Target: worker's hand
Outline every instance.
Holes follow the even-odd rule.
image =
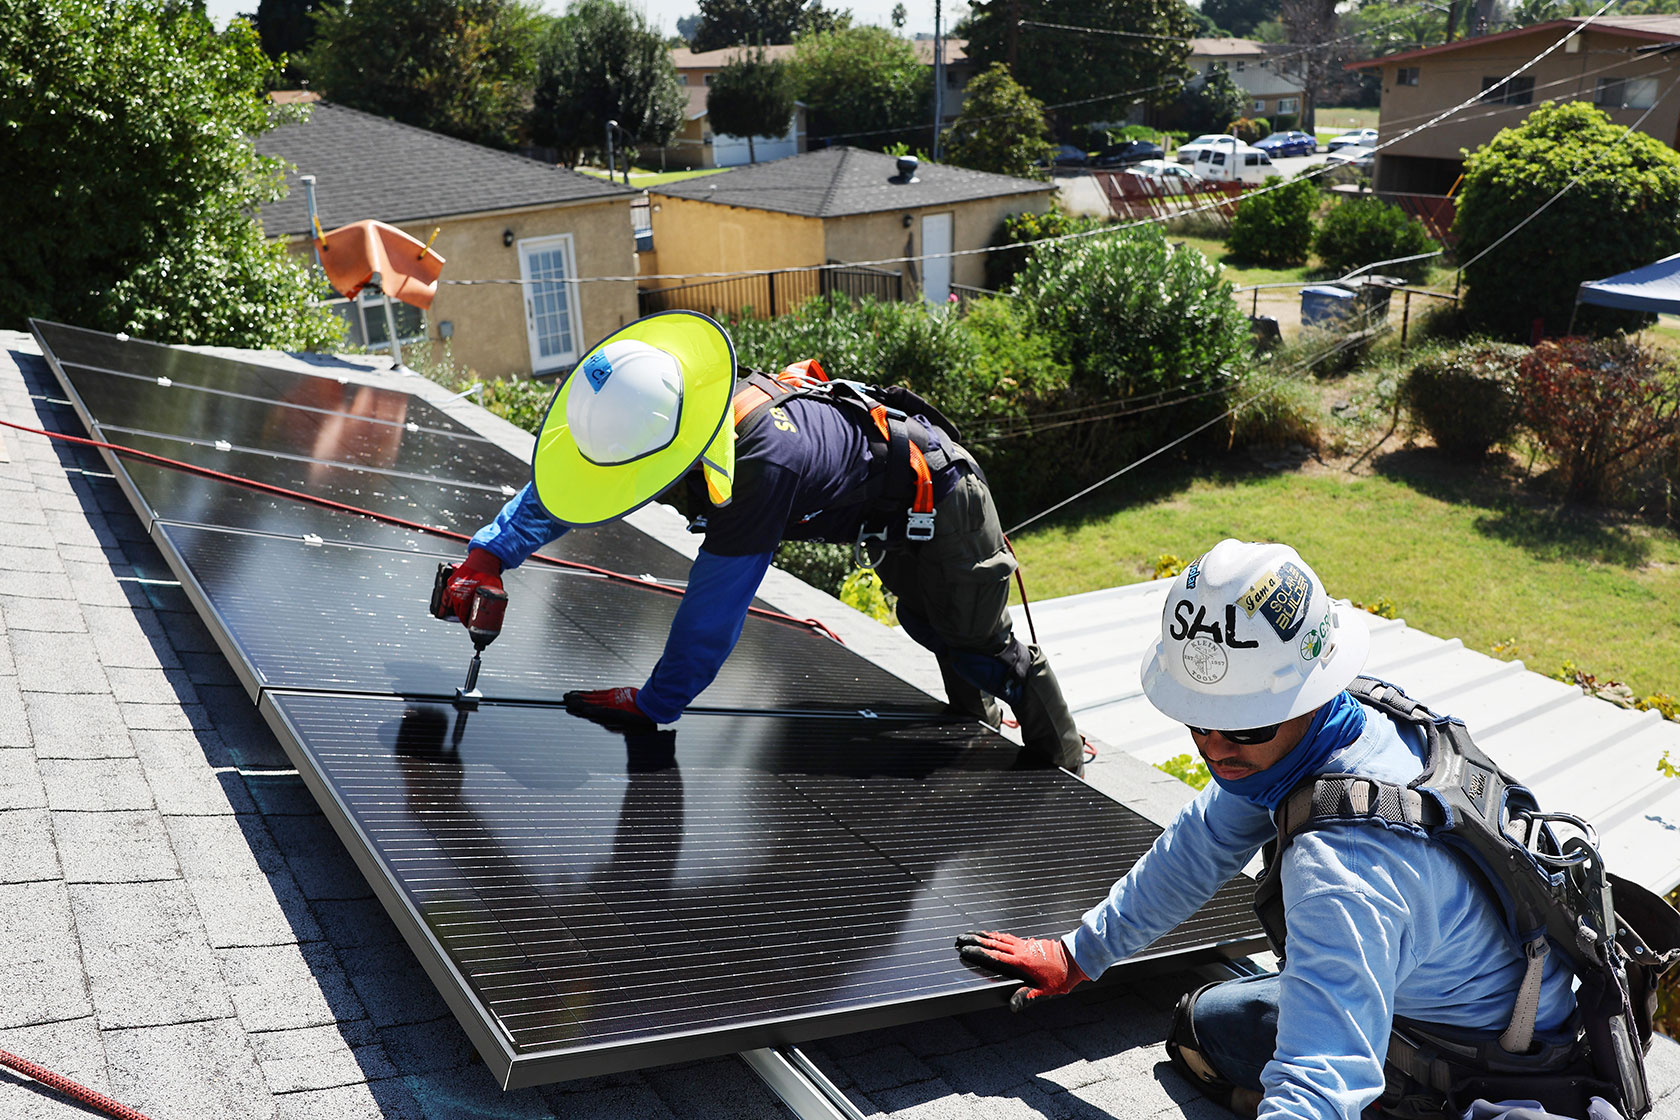
[[[967,932],[955,940],[962,961],[1026,982],[1013,995],[1010,1002],[1011,1010],[1018,1011],[1039,1000],[1065,994],[1088,979],[1060,940],[1027,939],[1003,932]]]
[[[483,587],[505,595],[501,579],[502,563],[494,554],[483,548],[471,548],[464,561],[457,566],[445,589],[439,617],[455,617],[465,625],[469,622],[474,596],[479,587]]]
[[[638,689],[632,686],[588,691],[568,691],[562,697],[569,711],[612,728],[642,730],[654,728],[655,722],[640,709],[637,703]]]

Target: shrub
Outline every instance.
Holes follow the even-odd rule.
[[[1313,237],[1313,214],[1319,202],[1319,193],[1312,180],[1299,178],[1285,182],[1274,177],[1266,180],[1266,189],[1248,195],[1238,203],[1226,245],[1238,259],[1255,263],[1283,266],[1298,265],[1306,261]]]
[[[1268,136],[1272,131],[1269,122],[1263,118],[1250,118],[1242,117],[1230,122],[1225,131],[1237,137],[1245,143],[1252,144]]]
[[[1526,348],[1509,344],[1492,343],[1466,346],[1437,355],[1414,366],[1401,386],[1402,401],[1415,423],[1423,428],[1442,452],[1456,459],[1481,460],[1493,446],[1507,442],[1515,431],[1520,418],[1516,368],[1527,352]]]
[[[1273,131],[1289,131],[1299,128],[1299,119],[1297,114],[1276,114],[1271,122]]]
[[[1246,402],[1230,419],[1230,443],[1232,447],[1275,446],[1299,444],[1317,451],[1321,445],[1318,400],[1310,385],[1301,375],[1289,376],[1264,367],[1246,373],[1234,394]]]
[[[1659,455],[1673,448],[1680,400],[1680,378],[1667,358],[1624,339],[1593,341],[1577,337],[1541,342],[1519,365],[1519,388],[1524,423],[1554,456],[1570,501],[1594,502],[1604,499],[1638,466],[1641,456]]]
[[[1059,237],[1096,228],[1104,223],[1095,219],[1075,217],[1057,208],[1043,213],[1025,212],[1008,216],[1001,222],[992,245],[1008,247],[987,254],[986,267],[987,285],[995,290],[1005,289],[1024,266],[1028,257],[1027,245],[1044,239]]]
[[[1341,275],[1368,264],[1428,252],[1439,248],[1428,236],[1421,222],[1397,207],[1374,199],[1359,199],[1334,205],[1321,220],[1312,240],[1312,250],[1328,268]],[[1414,283],[1420,282],[1427,271],[1429,261],[1420,260],[1384,266],[1382,272],[1400,276]]]
[[[784,541],[778,546],[773,561],[774,565],[820,590],[838,597],[849,574],[854,570],[852,545],[802,541]]]
[[[1531,215],[1536,215],[1521,231],[1466,268],[1465,313],[1474,327],[1514,341],[1528,340],[1533,319],[1541,318],[1554,333],[1568,322],[1579,282],[1632,269],[1680,250],[1680,154],[1646,132],[1628,131],[1585,102],[1547,103],[1538,106],[1520,126],[1504,130],[1468,158],[1454,226],[1457,256],[1468,263]],[[1640,313],[1581,307],[1577,328],[1597,331],[1632,328],[1650,320]]]

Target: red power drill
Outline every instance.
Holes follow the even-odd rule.
[[[457,689],[455,703],[458,708],[475,709],[482,695],[475,687],[481,667],[481,653],[501,632],[508,602],[506,592],[481,585],[474,589],[468,610],[466,624],[475,652],[469,666],[465,684]],[[457,613],[447,605],[447,587],[455,576],[458,565],[441,561],[436,572],[430,603],[430,611],[436,617],[443,619],[458,618]]]

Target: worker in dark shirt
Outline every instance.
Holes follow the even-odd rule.
[[[1042,651],[1015,638],[1007,610],[1008,580],[1015,569],[983,474],[935,408],[902,390],[890,391],[906,409],[889,408],[866,387],[826,381],[812,361],[772,378],[754,374],[737,384],[734,348],[718,323],[693,312],[665,312],[624,327],[593,348],[558,391],[538,440],[531,482],[477,535],[446,591],[445,607],[460,616],[479,585],[500,590],[500,574],[572,528],[614,520],[660,496],[688,509],[692,530],[705,534],[662,655],[644,685],[566,694],[568,706],[589,716],[628,723],[672,723],[711,682],[736,643],[749,607],[779,544],[785,539],[850,542],[870,551],[883,584],[898,596],[898,621],[939,660],[952,710],[996,726],[1002,716],[993,697],[1012,706],[1029,753],[1078,773],[1084,745]]]

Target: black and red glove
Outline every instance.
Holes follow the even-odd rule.
[[[445,587],[437,617],[454,617],[468,626],[475,596],[480,586],[506,598],[501,579],[502,563],[494,554],[483,548],[471,548],[465,560],[458,565]],[[495,629],[500,628],[498,619]]]
[[[638,689],[632,686],[588,691],[568,691],[562,697],[569,711],[609,727],[638,730],[650,729],[656,726],[654,721],[643,712],[637,703]]]
[[[955,943],[962,961],[1026,982],[1012,995],[1010,1008],[1016,1012],[1039,1000],[1066,994],[1079,984],[1089,980],[1060,940],[1028,939],[1001,932],[982,931],[966,933],[958,937]]]

